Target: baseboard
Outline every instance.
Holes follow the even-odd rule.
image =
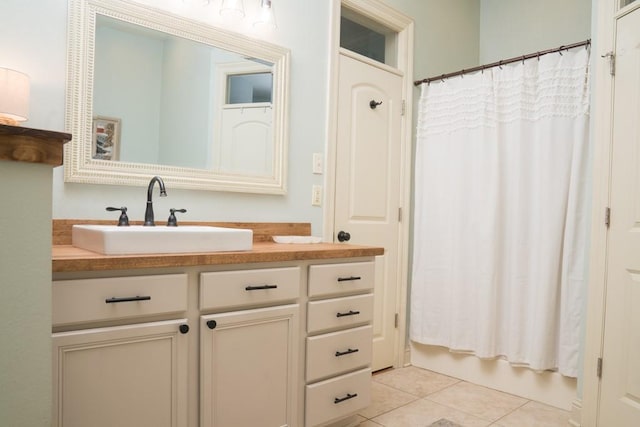
[[[404,367],[411,365],[411,350],[410,346],[408,346],[405,348],[404,357]]]
[[[419,344],[411,342],[411,361],[412,365],[480,385],[540,402],[562,409],[574,412],[574,405],[578,415],[581,409],[580,402],[577,398],[577,382],[575,378],[568,378],[554,372],[547,372],[537,373],[527,368],[515,367],[503,360],[489,360],[481,359],[471,355],[452,353],[446,348]]]
[[[581,427],[582,417],[582,399],[575,399],[572,403],[571,411],[571,415],[569,421],[569,425],[573,427]]]

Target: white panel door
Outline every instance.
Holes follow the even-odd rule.
[[[338,237],[340,231],[350,233],[349,243],[379,246],[385,249],[384,255],[376,257],[374,300],[374,336],[372,369],[377,370],[392,366],[395,360],[396,340],[395,314],[397,309],[397,292],[399,281],[399,264],[398,260],[400,231],[399,214],[401,187],[401,169],[402,77],[400,73],[377,67],[342,54],[339,61],[339,87],[336,162],[335,217],[334,237]]]
[[[606,307],[599,425],[604,427],[611,426],[640,426],[640,7],[634,11],[618,18],[616,25],[616,73],[614,78],[613,123],[613,147],[612,152],[610,206],[611,210],[611,223],[609,232],[608,267],[606,290]]]
[[[187,427],[187,334],[180,331],[182,325],[187,325],[186,319],[58,333],[53,334],[53,427]]]
[[[301,391],[298,387],[299,319],[299,306],[297,304],[201,316],[201,356],[200,360],[201,410],[200,427],[294,427],[298,425],[297,418],[298,396]]]
[[[273,112],[270,105],[254,106],[250,104],[243,106],[229,106],[223,107],[221,116],[222,120],[221,126],[219,147],[214,156],[214,163],[218,168],[218,172],[225,173],[267,177],[273,175],[273,134],[272,130]]]

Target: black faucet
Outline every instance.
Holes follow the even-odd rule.
[[[164,183],[162,179],[158,176],[154,176],[150,181],[148,188],[146,205],[144,226],[155,226],[154,218],[154,214],[152,200],[152,195],[154,184],[157,182],[160,188],[160,197],[165,197],[167,196]]]

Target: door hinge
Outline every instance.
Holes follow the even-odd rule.
[[[402,220],[402,209],[400,206],[398,209],[398,222],[401,222]]]
[[[615,53],[611,51],[601,56],[603,57],[601,58],[608,58],[609,62],[609,71],[611,76],[615,76]]]
[[[606,207],[605,209],[605,213],[604,222],[606,227],[609,228],[610,226],[610,219],[611,211],[609,207]]]
[[[395,313],[394,320],[394,327],[397,328],[398,328],[399,324],[399,314],[397,313]]]
[[[406,100],[402,100],[401,109],[401,115],[404,116],[406,112]]]
[[[597,359],[597,376],[598,378],[602,378],[602,370],[603,360],[601,357]]]

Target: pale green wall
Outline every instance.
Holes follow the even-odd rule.
[[[480,0],[480,53],[479,58],[481,64],[494,62],[504,59],[582,41],[589,38],[591,33],[591,0]]]
[[[0,426],[23,427],[49,427],[51,414],[51,227],[51,196],[52,168],[47,165],[0,160],[0,199],[3,203],[0,220]]]
[[[387,0],[386,3],[413,18],[415,22],[414,77],[420,79],[478,65],[479,55],[479,43],[480,23],[479,19],[480,5],[479,0]],[[419,90],[415,89],[414,96],[419,96]]]

